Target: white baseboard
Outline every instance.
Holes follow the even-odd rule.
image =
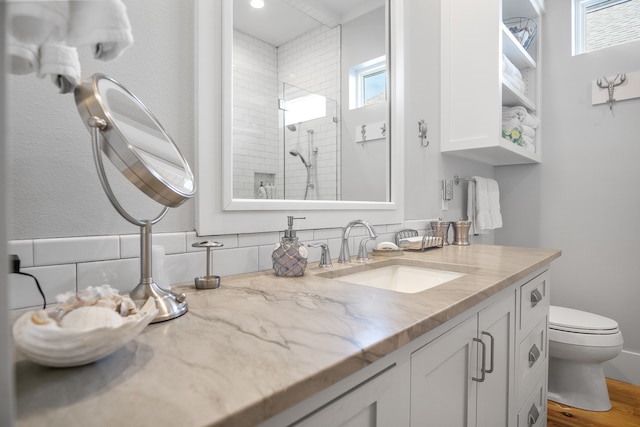
[[[619,356],[609,361],[604,363],[605,376],[614,379],[636,385],[640,385],[640,354],[623,350]]]

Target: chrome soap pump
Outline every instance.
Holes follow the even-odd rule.
[[[293,228],[293,219],[305,219],[305,217],[295,218],[292,216],[287,216],[288,222],[288,227],[284,232],[284,236],[279,243],[276,244],[272,253],[273,267],[276,276],[287,276],[291,277],[303,275],[307,265],[308,251],[304,245],[298,241],[295,230]]]

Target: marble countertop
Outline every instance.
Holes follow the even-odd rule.
[[[248,426],[258,424],[366,366],[549,263],[561,255],[559,250],[473,245],[469,246],[449,246],[420,253],[406,251],[402,262],[429,263],[468,273],[446,284],[415,294],[406,294],[347,283],[319,276],[329,271],[311,263],[303,277],[292,278],[276,277],[272,271],[267,271],[222,278],[222,286],[215,290],[196,290],[192,284],[177,286],[173,290],[187,293],[189,311],[177,319],[148,326],[136,339],[115,353],[95,363],[77,368],[55,369],[39,366],[16,356],[17,426],[80,425],[102,426],[132,425]],[[334,263],[333,275],[345,268],[362,267],[355,262],[349,267]],[[392,259],[373,257],[369,265]]]

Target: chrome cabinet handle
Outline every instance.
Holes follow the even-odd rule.
[[[538,289],[534,289],[531,293],[531,307],[535,307],[542,299],[543,298],[541,293]]]
[[[535,343],[530,349],[528,355],[529,367],[532,367],[536,362],[539,358],[541,354],[540,351],[536,345]]]
[[[485,371],[486,357],[486,348],[485,344],[481,339],[473,337],[473,341],[478,342],[481,344],[482,350],[482,361],[481,374],[480,378],[472,377],[473,382],[474,381],[481,382],[485,382],[485,377],[486,369]]]
[[[483,331],[482,331],[481,335],[486,335],[491,339],[490,346],[490,361],[491,365],[490,369],[486,370],[486,373],[492,373],[494,369],[494,338],[489,332]]]
[[[528,426],[530,427],[534,425],[537,421],[540,415],[539,411],[534,403],[528,413]]]

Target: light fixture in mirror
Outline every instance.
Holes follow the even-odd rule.
[[[286,82],[287,78],[268,79],[270,102],[258,99],[257,90],[240,95],[236,83],[237,69],[243,67],[236,63],[234,40],[241,31],[232,15],[238,1],[224,0],[214,5],[202,0],[196,0],[196,112],[196,152],[199,192],[196,202],[196,229],[201,234],[218,234],[278,230],[282,221],[282,211],[305,211],[310,228],[339,227],[355,217],[365,217],[375,223],[396,223],[402,221],[402,163],[403,159],[402,82],[402,9],[401,0],[385,0],[383,9],[373,7],[374,2],[356,1],[361,7],[368,8],[365,14],[353,13],[347,21],[357,23],[356,16],[383,17],[375,27],[380,33],[382,49],[367,53],[359,47],[372,41],[360,38],[361,44],[350,47],[340,46],[335,72],[340,92],[325,93],[298,81]],[[349,69],[353,66],[381,56],[386,58],[386,101],[363,108],[349,110]],[[261,120],[242,119],[243,103],[236,102],[239,98],[247,104],[263,103],[271,118],[269,127]],[[312,119],[291,117],[299,113],[293,106],[307,103],[326,113]],[[246,154],[262,161],[262,168],[239,166],[238,147]],[[255,138],[257,145],[240,147],[237,136],[242,133]],[[311,45],[305,53],[316,58],[316,69],[324,57]],[[362,56],[346,62],[346,51],[362,52]],[[297,171],[297,184],[288,183],[287,173]],[[288,8],[305,5],[302,0],[287,0]],[[347,37],[347,24],[339,26],[341,40]],[[265,27],[283,27],[265,18]],[[363,141],[361,132],[364,125],[371,125]],[[320,157],[330,153],[333,163],[324,162]],[[252,77],[257,78],[261,67],[254,66]],[[308,1],[306,6],[328,4],[324,2]],[[324,145],[323,139],[332,141],[331,151]],[[281,77],[302,72],[277,72]],[[261,181],[272,192],[259,190]],[[336,128],[331,137],[324,126]],[[221,38],[221,46],[210,43]],[[272,7],[270,3],[257,13]],[[333,29],[341,21],[336,17]],[[348,30],[356,33],[358,25]],[[268,160],[273,154],[275,162]]]
[[[140,241],[141,249],[140,262],[141,276],[139,284],[130,292],[130,297],[141,307],[149,298],[155,301],[158,312],[152,323],[172,319],[186,313],[187,306],[185,293],[177,295],[158,286],[152,277],[151,240],[151,226],[163,218],[170,207],[177,207],[195,195],[196,190],[194,177],[188,164],[169,135],[143,103],[116,80],[101,74],[96,74],[75,88],[75,100],[80,115],[92,137],[94,160],[103,189],[116,210],[131,223],[140,227],[141,237]],[[103,152],[131,183],[135,185],[148,196],[165,207],[154,219],[139,220],[130,215],[119,203],[112,190],[106,175],[102,159]]]

